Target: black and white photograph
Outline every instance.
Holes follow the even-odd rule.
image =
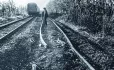
[[[114,0],[0,0],[0,70],[114,70],[114,17]]]

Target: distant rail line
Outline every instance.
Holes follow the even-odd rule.
[[[14,34],[20,29],[24,26],[29,23],[34,19],[37,17],[28,17],[15,21],[11,22],[0,26],[0,43],[2,43]]]
[[[25,18],[17,20],[4,24],[0,25],[0,29],[1,29],[10,25],[15,23],[26,19],[30,17],[25,17]]]

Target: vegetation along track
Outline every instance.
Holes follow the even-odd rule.
[[[0,30],[0,43],[2,43],[6,40],[7,40],[7,38],[11,36],[16,32],[22,27],[34,19],[34,17],[27,17],[29,18],[25,18],[11,23],[7,25],[5,25],[2,27],[1,25]],[[1,45],[2,44],[0,44],[0,45]]]
[[[98,48],[95,48],[99,46],[97,46],[90,41],[85,37],[81,36],[78,32],[76,32],[67,26],[61,23],[54,20],[51,21],[64,33],[64,36],[65,34],[71,44],[71,47],[77,55],[77,53],[80,55],[78,55],[81,60],[84,61],[85,65],[86,63],[87,65],[90,69],[94,69],[95,67],[95,70],[100,70],[109,69],[113,69],[109,66],[113,65],[113,57],[107,53]]]

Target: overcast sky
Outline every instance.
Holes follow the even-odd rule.
[[[46,4],[51,0],[12,0],[15,2],[16,6],[26,6],[28,4],[26,3],[33,2],[37,3],[37,4],[39,7],[41,9],[46,6]],[[0,2],[7,1],[9,0],[0,0]]]

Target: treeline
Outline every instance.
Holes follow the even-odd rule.
[[[14,4],[13,0],[9,0],[8,2],[4,2],[0,3],[0,16],[3,17],[9,17],[17,15],[24,15],[26,12],[26,8],[24,7],[16,7],[15,2]]]
[[[113,20],[113,9],[114,11],[113,7],[114,8],[113,4],[113,0],[51,0],[47,6],[47,11],[48,9],[49,14],[53,14],[56,18],[57,15],[61,15],[64,16],[62,15],[66,16],[63,18],[67,20],[66,21],[76,22],[74,23],[76,24],[88,27],[89,28],[91,32],[95,33],[102,32],[106,34],[110,34],[111,31],[114,26],[112,25],[113,23],[112,24]]]

